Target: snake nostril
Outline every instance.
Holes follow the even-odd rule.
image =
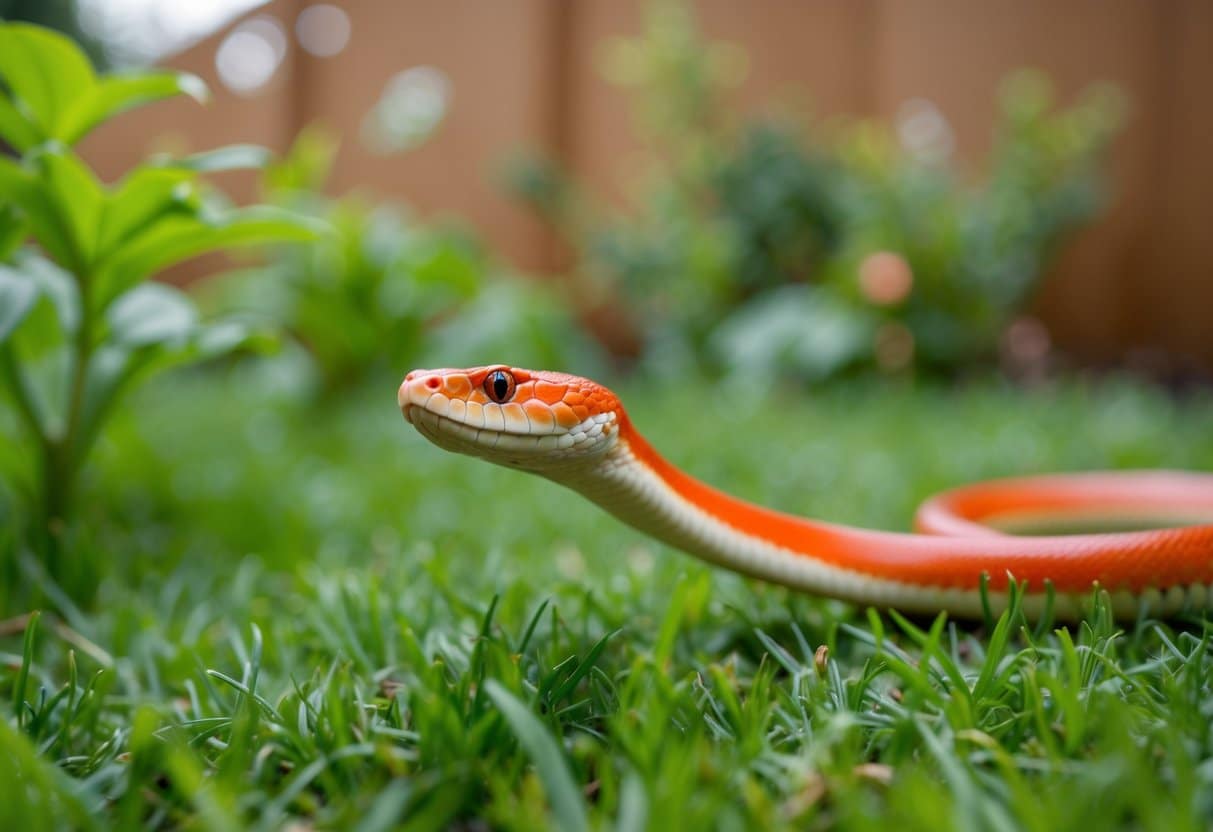
[[[440,387],[441,383],[440,379],[434,375],[425,380],[425,385],[428,389],[436,391]]]

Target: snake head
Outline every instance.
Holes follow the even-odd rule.
[[[554,372],[529,370],[500,365],[461,369],[418,369],[407,373],[398,391],[398,402],[404,416],[423,436],[444,449],[479,457],[501,465],[539,473],[558,473],[584,464],[614,448],[624,416],[619,400],[610,390],[588,379]]]

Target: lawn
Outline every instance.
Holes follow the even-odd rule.
[[[10,828],[518,829],[885,828],[1205,828],[1213,819],[1213,663],[1207,622],[1111,622],[1099,610],[1082,626],[1052,631],[1007,616],[996,623],[910,622],[740,579],[652,543],[556,485],[436,450],[402,422],[390,377],[318,402],[295,384],[287,361],[165,377],[139,392],[116,418],[89,470],[75,555],[104,575],[91,606],[4,623],[0,692],[16,716],[0,722],[0,801]],[[905,529],[915,503],[936,489],[979,478],[1039,471],[1165,466],[1213,470],[1213,401],[1205,394],[1179,399],[1125,381],[1077,381],[1025,391],[988,380],[950,389],[899,384],[838,385],[812,394],[689,381],[621,387],[635,422],[667,456],[708,481],[767,505],[843,522]]]

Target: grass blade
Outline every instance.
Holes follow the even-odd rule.
[[[29,614],[25,626],[22,661],[13,691],[13,713],[20,721],[31,665],[32,667],[35,636],[38,622],[41,615],[40,611],[34,611]]]
[[[486,691],[526,752],[531,758],[550,801],[557,827],[566,832],[579,832],[588,828],[584,799],[572,776],[559,745],[529,707],[512,694],[496,680],[488,680],[485,684]]]

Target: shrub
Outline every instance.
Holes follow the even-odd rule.
[[[569,312],[550,291],[505,276],[470,231],[451,224],[423,223],[414,219],[403,205],[373,201],[359,192],[330,198],[323,192],[338,145],[336,137],[319,125],[303,130],[283,159],[265,169],[262,186],[266,200],[329,223],[333,234],[274,248],[264,264],[227,274],[207,288],[211,303],[219,308],[259,316],[290,334],[311,356],[321,395],[347,389],[375,372],[397,374],[430,360],[454,365],[459,355],[468,363],[513,362],[567,363],[586,342],[576,334]]]
[[[195,362],[249,345],[258,335],[234,320],[202,321],[191,299],[177,288],[146,281],[162,269],[201,253],[268,241],[313,238],[320,226],[280,210],[262,207],[230,208],[203,179],[204,173],[263,164],[265,152],[251,147],[229,147],[181,159],[151,158],[111,185],[103,184],[71,147],[96,125],[132,107],[184,93],[203,100],[206,88],[193,76],[158,71],[98,77],[82,52],[66,37],[35,26],[3,23],[0,28],[0,136],[20,157],[0,157],[0,386],[12,415],[0,427],[23,431],[29,441],[4,443],[0,469],[28,520],[10,544],[37,553],[50,578],[79,598],[93,587],[92,564],[69,560],[66,543],[79,475],[117,400],[136,383],[165,368]],[[37,558],[24,558],[37,573]]]
[[[1054,111],[1048,81],[1034,72],[1012,75],[1001,93],[995,145],[981,181],[972,185],[955,169],[949,126],[928,102],[908,102],[894,130],[865,122],[819,127],[809,143],[789,120],[766,119],[738,125],[729,120],[722,92],[739,77],[744,60],[724,46],[702,42],[686,4],[651,3],[643,36],[611,45],[606,64],[609,78],[634,89],[638,127],[651,161],[633,210],[622,214],[598,208],[556,165],[534,157],[514,167],[508,186],[566,236],[576,253],[575,278],[585,296],[612,296],[632,317],[650,364],[692,364],[712,372],[782,373],[813,381],[854,369],[913,370],[951,374],[994,360],[1002,331],[1023,311],[1052,256],[1070,233],[1097,214],[1104,196],[1099,163],[1120,122],[1121,102],[1114,90],[1095,87],[1069,110]]]

